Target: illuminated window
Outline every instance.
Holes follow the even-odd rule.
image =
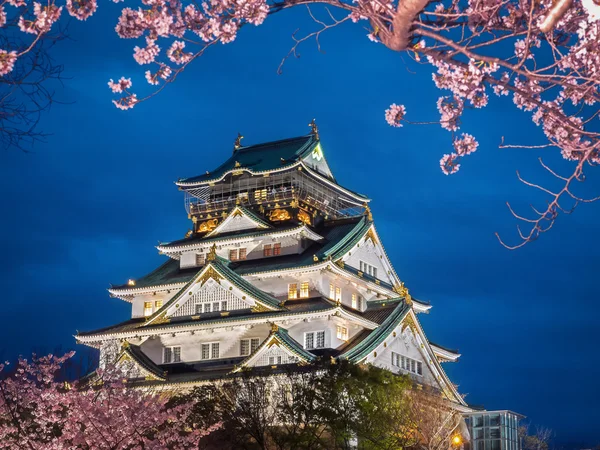
[[[147,316],[145,317],[152,315],[153,311],[153,305],[151,301],[147,301],[149,302],[144,302],[144,316]]]
[[[200,266],[204,265],[205,261],[205,255],[203,254],[196,254],[196,266]]]
[[[256,190],[254,193],[255,201],[258,201],[265,200],[267,196],[267,189],[259,189],[261,190]]]
[[[316,348],[324,348],[325,346],[325,333],[324,331],[320,331],[316,333]]]
[[[155,302],[155,310],[156,310],[160,309],[163,305],[163,300],[158,300],[156,301]]]
[[[298,293],[297,284],[295,283],[288,285],[288,299],[297,299],[298,297]]]
[[[165,347],[163,350],[163,363],[167,364],[170,363],[176,363],[181,362],[181,347],[177,346],[178,347]]]
[[[329,298],[330,300],[334,300],[335,298],[335,287],[334,285],[330,283],[330,287]]]
[[[300,298],[308,298],[309,296],[309,283],[307,282],[303,282],[301,283],[300,294]]]
[[[348,338],[348,330],[346,327],[338,325],[336,328],[337,334],[337,338],[341,340],[347,340]]]
[[[335,288],[335,301],[337,302],[341,302],[341,288],[337,286]]]
[[[268,257],[272,255],[272,246],[269,244],[267,244],[263,246],[263,255],[264,257]]]
[[[281,244],[279,243],[274,243],[273,246],[273,255],[276,256],[281,254]]]
[[[234,261],[238,260],[238,250],[236,249],[229,251],[229,259],[230,261]]]
[[[357,309],[358,309],[358,297],[356,293],[352,293],[352,305],[351,303],[352,308]]]
[[[246,260],[247,250],[246,248],[240,248],[239,250],[239,254],[238,259],[241,260]]]

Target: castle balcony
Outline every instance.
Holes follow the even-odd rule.
[[[237,205],[248,206],[261,206],[266,209],[290,206],[297,202],[316,208],[332,219],[356,216],[364,213],[364,204],[357,199],[342,195],[331,188],[313,180],[301,173],[295,173],[291,175],[285,174],[268,177],[241,177],[237,179],[234,176],[230,182],[185,191],[185,204],[188,215],[193,216],[210,214],[214,216]]]

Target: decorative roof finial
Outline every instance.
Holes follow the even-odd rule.
[[[209,261],[213,261],[216,260],[216,244],[213,244],[207,256],[207,260]]]
[[[372,213],[369,206],[367,202],[366,201],[363,205],[365,209],[365,215],[366,215],[368,220],[371,221],[373,221],[373,218]]]
[[[273,332],[277,332],[279,330],[279,326],[277,324],[273,323],[271,325],[271,331]]]
[[[319,134],[317,125],[315,119],[314,119],[307,125],[311,127],[311,134],[315,136],[316,140],[319,140]]]
[[[234,153],[242,147],[241,142],[241,140],[245,137],[238,132],[238,135],[234,143]]]

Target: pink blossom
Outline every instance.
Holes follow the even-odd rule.
[[[470,154],[476,151],[478,147],[478,143],[475,138],[471,134],[463,133],[460,138],[456,138],[453,143],[455,151],[458,156],[465,156]]]
[[[117,100],[113,100],[113,104],[119,109],[123,110],[127,110],[133,108],[138,101],[137,98],[136,94],[132,94],[121,98]]]
[[[27,4],[25,0],[7,0],[7,3],[15,7],[27,6],[25,5]]]
[[[17,60],[17,53],[14,51],[8,51],[0,49],[0,76],[4,76],[12,71]]]
[[[156,57],[160,52],[160,47],[155,44],[155,40],[146,37],[146,42],[147,44],[145,48],[141,48],[136,46],[134,49],[134,58],[138,64],[142,65],[147,64],[154,62]]]
[[[3,5],[0,5],[0,28],[5,26],[7,20],[7,16]]]
[[[402,127],[401,121],[403,120],[406,113],[405,105],[399,105],[395,104],[390,105],[390,108],[385,111],[385,118],[388,124],[393,127]]]
[[[67,10],[71,16],[75,17],[79,20],[84,21],[92,15],[94,14],[97,8],[97,0],[67,0],[66,2]]]
[[[191,59],[192,55],[183,51],[185,47],[185,42],[181,41],[175,41],[167,51],[167,57],[173,62],[177,64],[183,64],[189,62]]]
[[[454,97],[441,97],[438,99],[437,106],[441,116],[441,120],[440,122],[442,127],[450,131],[455,131],[459,128],[460,116],[462,115],[464,108],[464,103],[460,98]]]
[[[460,169],[460,165],[457,161],[461,158],[455,152],[450,154],[446,154],[442,157],[440,161],[440,165],[442,172],[446,175],[454,174]]]
[[[130,88],[131,88],[132,84],[131,78],[126,78],[122,77],[117,81],[119,82],[115,82],[111,79],[108,83],[109,88],[111,89],[113,93],[121,93]]]

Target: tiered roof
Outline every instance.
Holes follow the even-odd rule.
[[[381,245],[368,207],[358,216],[332,219],[324,212],[319,221],[302,221],[298,215],[285,221],[269,220],[263,210],[238,204],[219,213],[220,224],[202,232],[197,230],[184,239],[159,244],[158,250],[169,258],[153,271],[127,284],[112,286],[108,291],[114,296],[127,299],[160,291],[175,291],[174,295],[149,317],[132,319],[113,326],[78,334],[77,340],[98,347],[104,340],[117,339],[125,342],[166,333],[175,333],[254,323],[285,323],[290,319],[333,316],[340,317],[364,328],[337,349],[321,349],[307,350],[289,335],[285,328],[274,325],[269,336],[248,356],[211,361],[161,365],[155,363],[143,353],[139,346],[129,343],[122,348],[120,358],[132,361],[149,382],[176,383],[191,383],[228,376],[255,362],[273,344],[298,358],[298,362],[309,363],[320,357],[333,357],[359,363],[366,361],[406,321],[425,341],[431,355],[435,354],[440,361],[454,361],[459,357],[458,352],[427,342],[413,312],[429,310],[429,305],[409,296],[398,278]],[[243,172],[253,175],[269,174],[298,168],[341,192],[349,193],[356,199],[367,201],[366,197],[339,186],[324,159],[317,134],[256,145],[237,148],[229,159],[215,170],[204,175],[178,180],[177,185],[183,190],[191,190],[220,183],[230,175],[238,175]],[[359,279],[380,299],[370,299],[363,312],[323,297],[283,301],[256,287],[251,281],[253,276],[272,273],[274,277],[284,272],[298,269],[319,271],[326,269],[355,282]],[[192,286],[212,280],[224,280],[244,294],[243,299],[248,301],[248,308],[180,316],[171,313],[188,299]],[[230,261],[216,256],[216,247],[235,244],[263,237],[273,238],[299,236],[305,237],[308,246],[299,253],[256,259]],[[363,239],[371,241],[382,250],[389,282],[378,279],[344,263],[344,259]],[[203,250],[211,245],[212,250],[202,267],[181,268],[180,258],[183,253]],[[321,165],[308,166],[305,159],[316,152]],[[243,224],[230,225],[236,217],[243,217]],[[449,383],[438,364],[438,376]]]

